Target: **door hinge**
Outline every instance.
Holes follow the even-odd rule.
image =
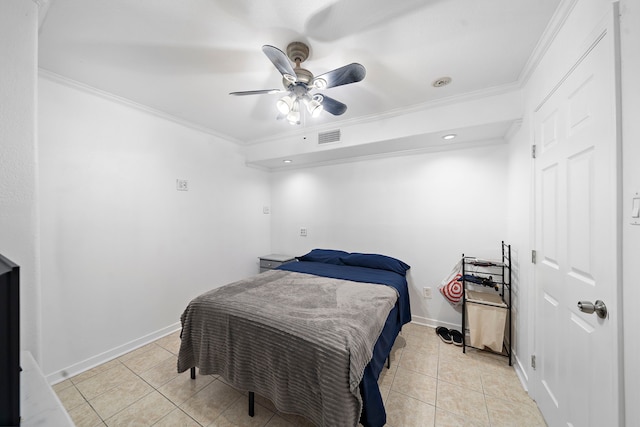
[[[531,250],[531,262],[534,264],[536,264],[537,260],[537,251],[535,250]]]
[[[531,146],[531,154],[532,158],[536,159],[536,146],[535,144]]]
[[[531,366],[535,371],[536,367],[536,357],[535,355],[531,355]]]

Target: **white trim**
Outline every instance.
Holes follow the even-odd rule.
[[[534,49],[527,62],[523,68],[518,79],[520,87],[524,87],[543,58],[573,10],[579,0],[562,0],[557,8]]]
[[[509,141],[520,129],[522,125],[523,121],[523,119],[519,119],[514,121],[507,131],[504,137],[505,141]]]
[[[263,161],[245,162],[245,166],[254,168],[268,172],[278,172],[341,164],[381,159],[386,159],[394,157],[400,157],[430,153],[452,151],[506,145],[508,140],[500,138],[488,139],[449,144],[441,144],[411,149],[391,151],[387,152],[349,157],[340,157],[335,159],[307,162],[299,164],[295,164],[296,160],[296,156],[287,156],[293,160],[293,163],[272,168],[259,164]]]
[[[519,358],[512,347],[512,365],[521,384],[524,390],[529,394],[529,378],[526,370],[522,363],[521,359]],[[530,394],[529,397],[533,398]]]
[[[449,329],[459,329],[461,324],[448,322],[444,322],[434,319],[413,315],[412,314],[412,319],[411,323],[429,327],[434,328],[441,326],[447,327]]]
[[[42,68],[38,68],[38,75],[49,80],[102,98],[143,112],[175,123],[210,135],[220,139],[234,143],[240,146],[245,144],[241,141],[236,139],[228,135],[222,134],[211,129],[173,115],[144,105],[123,97],[113,94],[66,77]]]
[[[94,356],[55,372],[49,374],[45,377],[48,383],[53,385],[114,359],[143,346],[153,342],[163,337],[180,330],[181,324],[177,322],[173,324],[117,347]]]

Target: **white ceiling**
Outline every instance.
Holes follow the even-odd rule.
[[[39,48],[39,65],[42,69],[157,110],[241,143],[251,143],[299,133],[301,127],[310,129],[344,121],[374,119],[380,115],[412,109],[442,99],[517,83],[560,0],[188,0],[51,0],[46,17],[40,29]],[[306,117],[300,126],[291,126],[284,120],[276,120],[278,94],[237,97],[227,95],[233,91],[282,88],[282,77],[260,49],[267,43],[284,51],[291,41],[303,41],[311,47],[311,56],[302,66],[317,75],[356,61],[367,67],[364,81],[326,90],[326,94],[348,105],[347,113],[338,117],[325,113],[318,119]],[[450,76],[454,82],[442,88],[434,88],[430,83],[443,76]]]

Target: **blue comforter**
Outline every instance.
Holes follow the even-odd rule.
[[[299,261],[284,264],[278,268],[284,270],[312,274],[320,276],[360,282],[380,284],[390,286],[396,289],[398,293],[398,301],[389,314],[382,332],[375,345],[372,359],[365,369],[360,389],[363,400],[363,409],[360,421],[365,427],[382,427],[386,422],[386,414],[377,381],[388,357],[395,340],[403,325],[411,321],[408,286],[405,276],[391,271],[356,266],[338,265],[316,262]]]

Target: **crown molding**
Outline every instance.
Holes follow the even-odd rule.
[[[528,81],[553,42],[579,0],[561,0],[561,1],[545,29],[528,60],[521,72],[518,78],[518,82],[523,88]]]
[[[293,164],[280,166],[275,168],[271,168],[247,161],[244,165],[271,173],[307,169],[311,168],[353,163],[362,161],[381,160],[388,159],[394,157],[402,157],[432,153],[437,153],[462,150],[502,146],[507,144],[506,139],[496,138],[450,144],[442,144],[425,147],[371,154],[367,154],[349,157],[345,157],[328,160],[306,162],[302,164]]]
[[[162,111],[152,108],[131,100],[102,90],[39,67],[38,72],[39,76],[48,80],[82,91],[125,106],[136,109],[145,113],[209,135],[238,145],[243,146],[243,142],[232,137],[215,131],[211,129]]]

